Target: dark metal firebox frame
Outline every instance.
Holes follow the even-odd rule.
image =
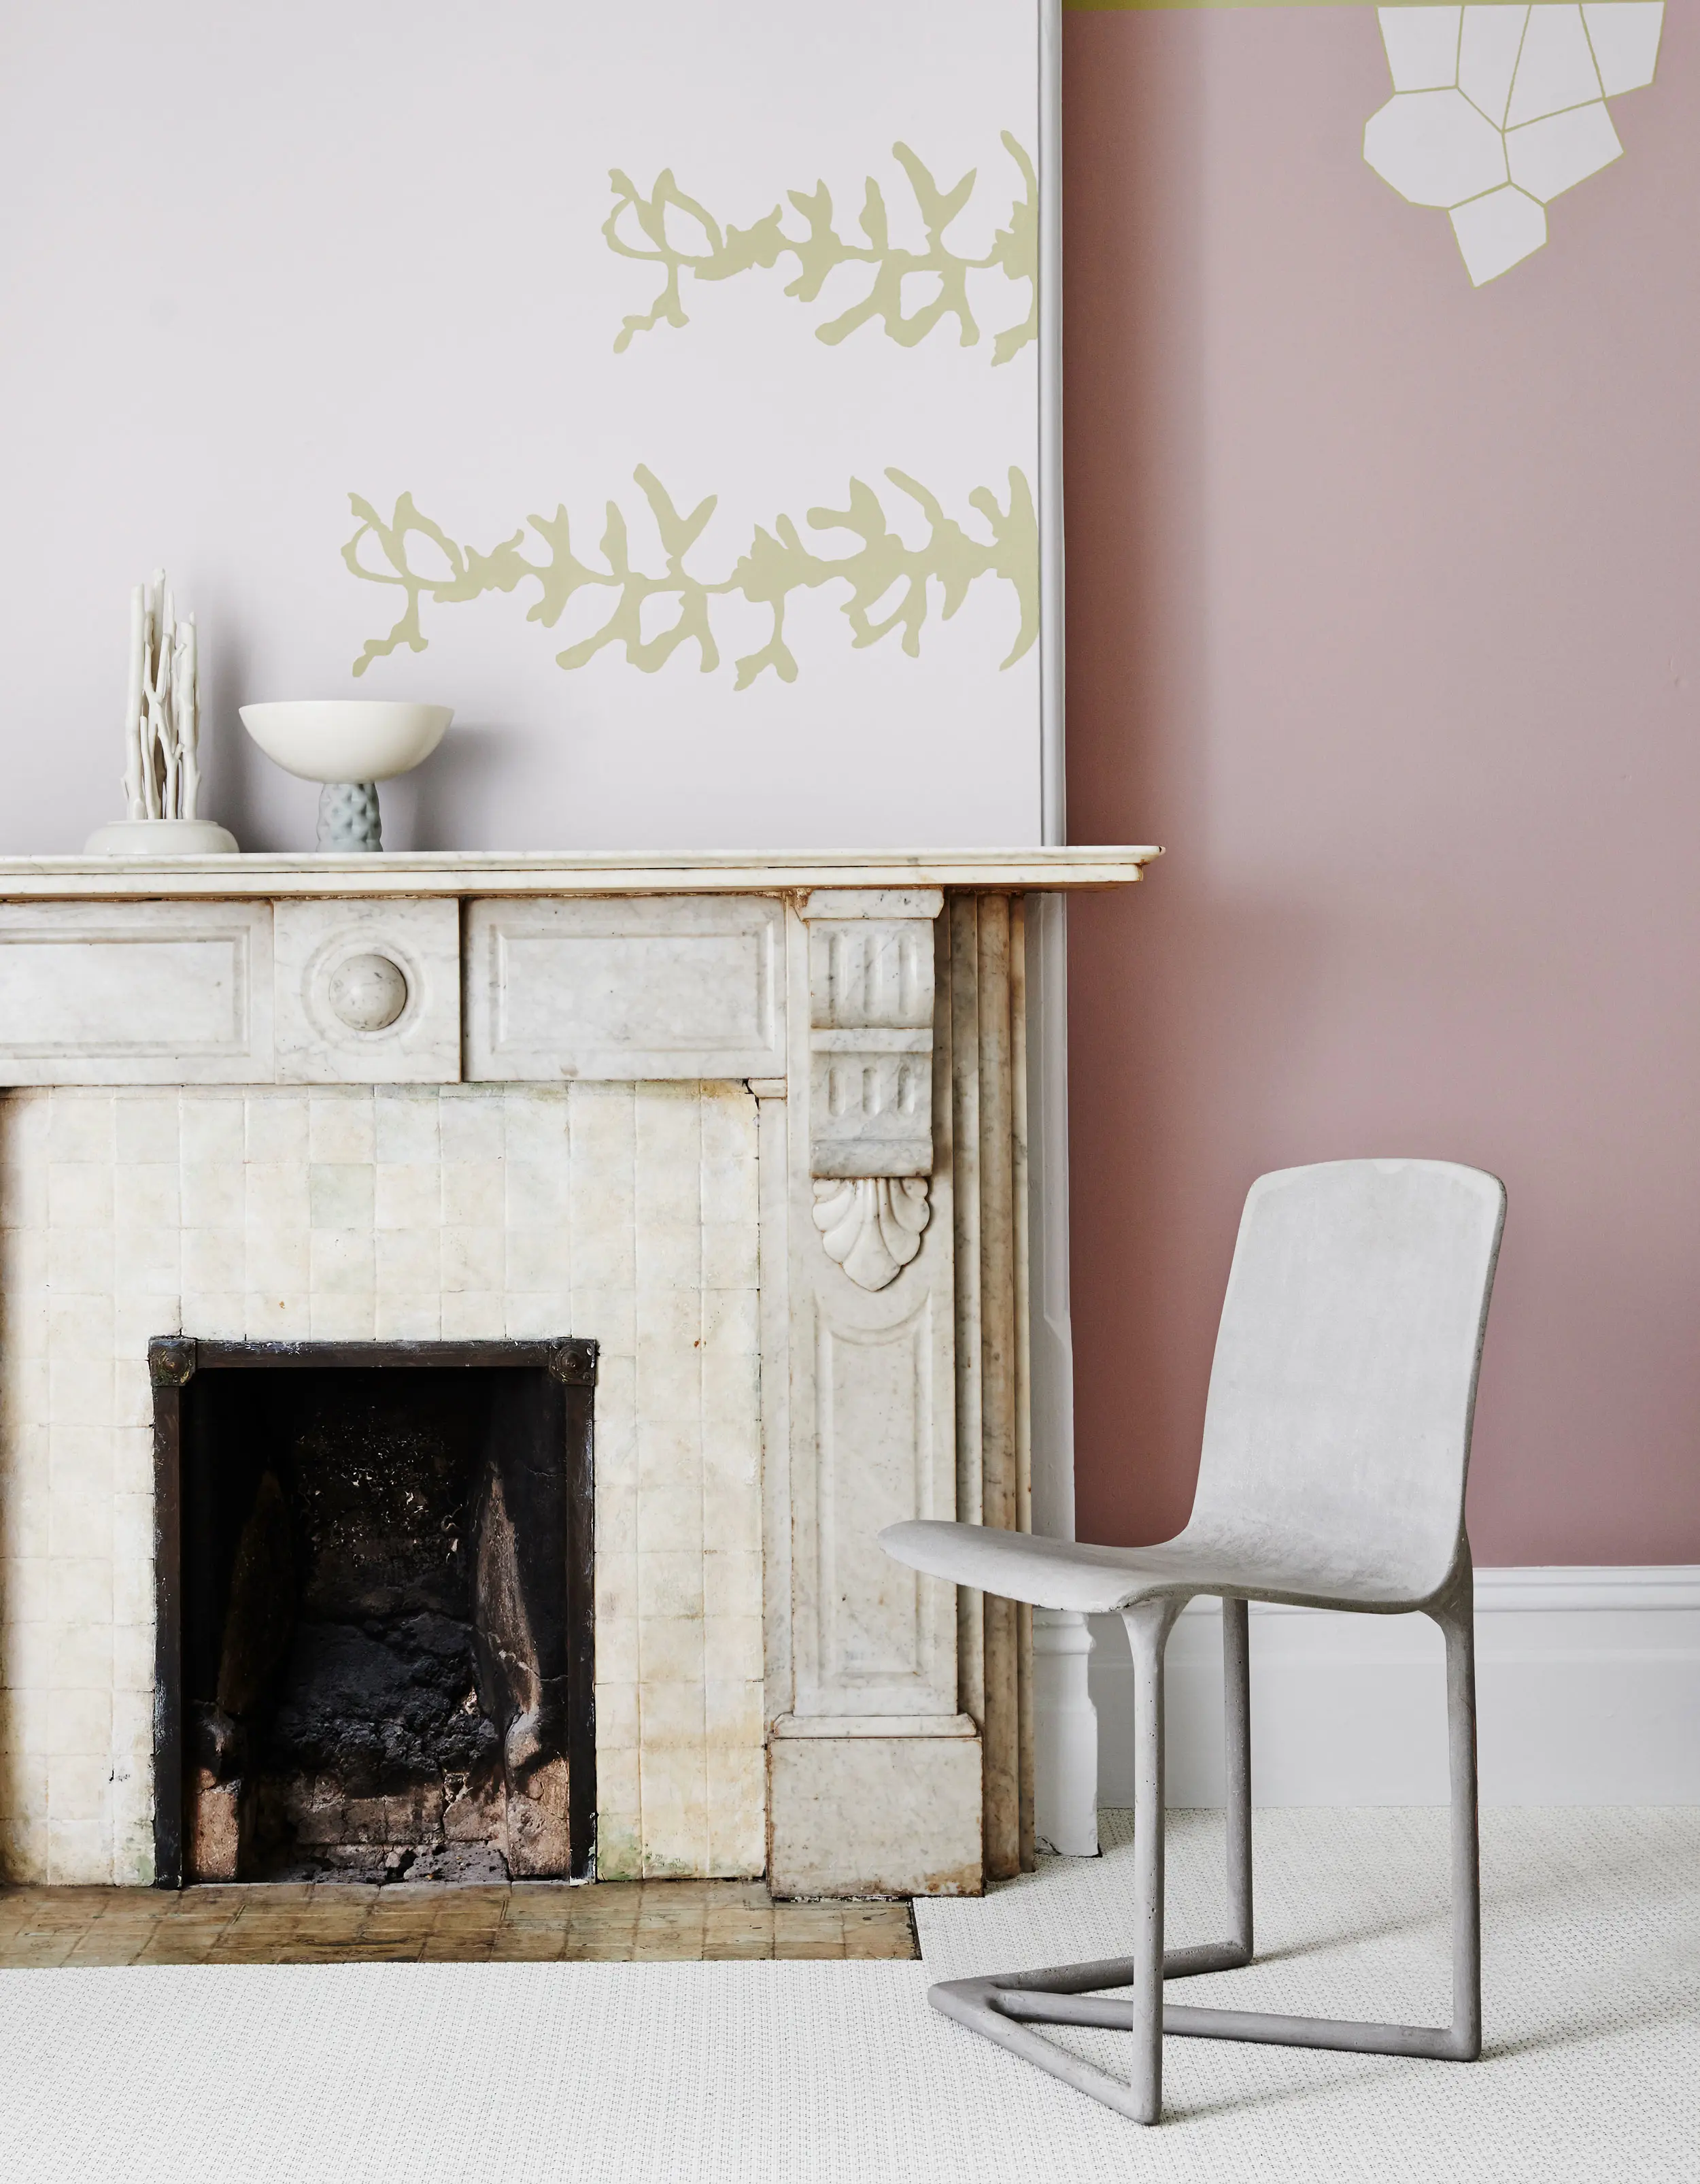
[[[156,1638],[154,1739],[155,1886],[176,1889],[184,1886],[181,1439],[184,1390],[202,1368],[542,1368],[563,1387],[568,1539],[564,1579],[569,1646],[568,1757],[570,1782],[573,1879],[592,1877],[595,1826],[593,1391],[597,1346],[590,1340],[367,1342],[235,1342],[173,1336],[150,1340],[147,1357],[153,1391],[155,1489]]]

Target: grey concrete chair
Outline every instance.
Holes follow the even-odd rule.
[[[1131,1953],[1124,1958],[941,1983],[930,1991],[935,2008],[1141,2123],[1159,2120],[1164,2033],[1462,2060],[1481,2053],[1480,1940],[1472,1574],[1463,1502],[1479,1363],[1506,1201],[1497,1179],[1463,1166],[1415,1160],[1360,1160],[1275,1172],[1253,1183],[1242,1216],[1214,1358],[1195,1504],[1186,1529],[1168,1543],[1128,1551],[949,1523],[901,1522],[879,1535],[888,1552],[914,1569],[1052,1610],[1122,1613],[1136,1669],[1134,1889]],[[1453,2021],[1442,2029],[1164,2003],[1163,1981],[1246,1965],[1253,1957],[1247,1602],[1255,1599],[1373,1613],[1426,1613],[1446,1635],[1452,1818]],[[1164,1652],[1175,1616],[1197,1594],[1223,1599],[1230,1937],[1225,1943],[1165,1951],[1164,1942]],[[1118,2029],[1132,2034],[1129,2082],[1089,2065],[1029,2029],[1043,2024]]]

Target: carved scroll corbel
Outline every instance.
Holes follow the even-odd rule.
[[[930,1215],[928,1180],[933,1167],[932,1118],[934,922],[943,903],[939,890],[821,889],[807,897],[801,911],[808,928],[810,1017],[809,1172],[816,1180],[813,1215],[828,1256],[864,1290],[883,1289],[916,1257]]]

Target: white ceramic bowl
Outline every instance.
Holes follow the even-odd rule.
[[[269,757],[294,776],[319,783],[375,783],[409,771],[436,749],[453,718],[453,708],[398,701],[366,700],[257,702],[238,709],[246,730]]]

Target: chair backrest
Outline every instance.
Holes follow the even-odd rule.
[[[1479,1362],[1506,1200],[1498,1179],[1464,1166],[1420,1160],[1357,1160],[1279,1171],[1258,1178],[1247,1198],[1229,1280],[1211,1376],[1197,1494],[1190,1525],[1299,1568],[1338,1574],[1343,1593],[1367,1587],[1370,1597],[1431,1598],[1453,1571],[1463,1536],[1463,1501]]]

